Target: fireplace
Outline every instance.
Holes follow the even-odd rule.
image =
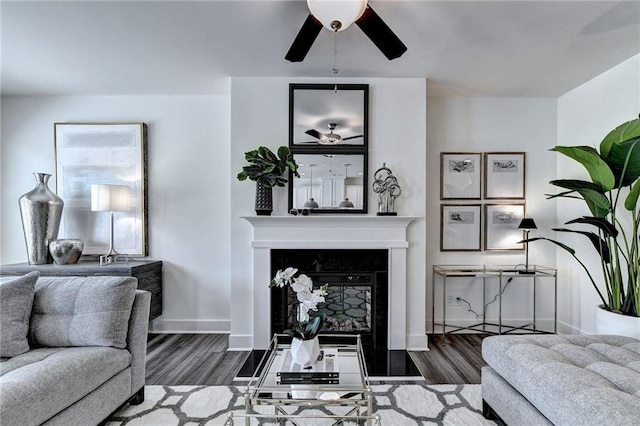
[[[386,257],[378,260],[374,271],[386,271],[386,298],[375,296],[375,305],[386,304],[386,337],[382,338],[389,350],[407,349],[407,251],[409,244],[407,237],[407,226],[417,217],[409,216],[384,217],[360,215],[317,215],[313,216],[253,216],[243,217],[252,225],[251,256],[252,267],[251,284],[243,288],[241,295],[243,301],[249,298],[253,304],[249,311],[243,303],[238,304],[239,309],[232,312],[230,348],[266,349],[273,334],[271,321],[272,313],[270,290],[267,284],[273,276],[272,256],[280,250],[287,250],[294,254],[283,260],[280,267],[293,266],[307,272],[355,272],[344,270],[342,264],[336,263],[337,268],[325,269],[329,265],[325,260],[323,270],[317,271],[313,263],[308,265],[299,262],[295,254],[307,250],[345,250],[349,251],[370,250],[385,252]],[[378,284],[383,274],[376,274],[375,279]],[[356,261],[364,257],[353,256]],[[280,327],[279,332],[287,327]]]
[[[324,304],[319,305],[319,311],[313,314],[322,315],[325,320],[321,333],[326,334],[360,334],[364,345],[376,350],[387,349],[388,333],[388,250],[376,249],[363,250],[329,249],[276,249],[271,251],[271,275],[275,275],[276,271],[291,266],[298,268],[298,273],[307,275],[314,281],[314,289],[328,283],[327,295]],[[288,287],[283,288],[273,287],[271,291],[271,334],[278,333],[294,324],[296,316],[295,308],[297,304],[295,293]]]

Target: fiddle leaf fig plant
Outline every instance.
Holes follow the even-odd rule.
[[[633,316],[640,316],[640,232],[640,213],[638,209],[638,200],[640,193],[640,119],[636,119],[624,123],[612,130],[601,142],[599,152],[594,148],[586,146],[557,146],[552,149],[582,164],[590,176],[591,181],[571,179],[553,180],[549,183],[562,189],[558,194],[548,195],[548,199],[557,197],[584,200],[592,216],[585,216],[568,221],[565,225],[585,225],[589,227],[589,231],[566,228],[553,228],[556,232],[580,234],[587,237],[599,255],[601,264],[596,268],[601,271],[605,292],[602,292],[589,267],[577,257],[575,250],[567,245],[555,240],[543,237],[531,238],[527,241],[545,240],[554,243],[572,255],[583,268],[602,301],[605,309]]]
[[[280,146],[277,151],[277,155],[272,152],[269,148],[261,146],[256,149],[245,153],[245,158],[249,165],[243,167],[242,171],[237,176],[238,181],[244,181],[248,179],[259,183],[265,187],[270,188],[277,186],[284,187],[288,180],[282,176],[287,170],[291,170],[294,176],[299,178],[298,167],[290,150],[287,146]]]

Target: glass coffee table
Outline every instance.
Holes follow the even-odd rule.
[[[373,415],[372,391],[367,372],[360,335],[319,335],[321,354],[312,369],[305,370],[291,361],[289,337],[282,334],[276,334],[271,341],[269,347],[245,389],[245,409],[243,414],[230,413],[227,424],[234,425],[234,418],[245,418],[245,425],[250,425],[251,419],[266,419],[277,420],[282,424],[305,425],[304,419],[326,419],[330,424],[338,425],[348,420],[353,423],[367,425],[380,424],[380,417]],[[269,409],[260,408],[267,405]]]

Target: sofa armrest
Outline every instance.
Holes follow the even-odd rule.
[[[150,307],[151,293],[141,290],[136,290],[135,297],[129,322],[129,326],[127,338],[127,348],[132,356],[132,360],[131,364],[132,372],[131,395],[140,390],[145,385],[145,369],[147,349],[147,339]]]

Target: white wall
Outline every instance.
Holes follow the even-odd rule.
[[[18,196],[32,189],[35,184],[31,172],[49,172],[55,176],[53,122],[146,122],[148,126],[148,184],[150,258],[164,260],[163,316],[153,324],[154,330],[191,331],[229,331],[229,298],[230,185],[229,96],[87,96],[83,97],[2,97],[1,192],[1,264],[26,262],[26,252],[17,202]]]
[[[369,169],[371,174],[385,162],[398,178],[403,192],[395,204],[399,214],[425,217],[426,130],[425,126],[426,84],[425,79],[341,79],[340,83],[368,83],[370,87]],[[288,84],[293,82],[304,83],[331,82],[317,79],[263,78],[233,78],[231,85],[231,170],[235,175],[245,163],[243,153],[262,144],[272,149],[288,144]],[[251,225],[240,217],[255,214],[253,207],[255,184],[251,182],[238,182],[234,180],[231,185],[232,197],[231,210],[232,242],[231,313],[232,325],[230,347],[245,348],[251,346],[253,308],[245,296],[245,289],[253,285],[269,285],[252,282]],[[408,347],[422,349],[426,348],[425,328],[425,264],[425,220],[419,220],[410,225],[409,232],[410,247],[408,257],[409,274],[407,303]],[[285,215],[287,208],[287,192],[285,188],[275,188],[274,193],[274,215]],[[376,201],[369,186],[369,214],[376,214]]]
[[[431,331],[431,311],[432,267],[439,264],[458,265],[508,265],[512,266],[525,263],[525,252],[519,251],[440,252],[440,204],[480,204],[497,202],[480,200],[467,201],[453,200],[440,200],[440,152],[486,152],[493,151],[526,152],[526,215],[535,219],[540,234],[555,225],[555,202],[546,200],[544,194],[550,192],[548,181],[554,178],[556,173],[556,157],[547,150],[556,144],[556,100],[548,98],[450,98],[429,97],[427,112],[427,215],[426,232],[427,250],[429,323],[427,329]],[[515,324],[530,319],[532,314],[530,286],[516,284],[522,279],[516,279],[504,293],[503,319]],[[461,278],[447,280],[447,294],[463,297],[470,302],[474,311],[482,313],[482,279]],[[547,326],[552,317],[552,281],[539,287],[543,291],[538,296],[538,319],[546,319]],[[553,248],[530,244],[530,263],[551,267],[555,267],[555,252]],[[465,303],[460,306],[447,307],[447,320],[460,324],[476,323],[476,316],[467,310]],[[441,294],[436,293],[436,323],[441,321]],[[491,287],[487,294],[487,303],[497,294],[497,288]],[[436,278],[436,290],[441,293],[442,280]],[[497,304],[493,303],[490,314],[495,317]],[[537,235],[537,231],[532,231],[531,236]]]
[[[254,185],[234,179],[243,164],[243,153],[260,145],[274,147],[287,144],[289,78],[232,78],[230,96],[97,96],[75,97],[2,97],[0,161],[0,263],[26,262],[26,253],[17,204],[18,197],[35,186],[31,171],[54,172],[53,123],[60,121],[96,122],[143,121],[149,125],[149,195],[150,257],[164,261],[164,315],[152,325],[157,331],[232,331],[232,344],[241,347],[251,333],[251,304],[243,298],[243,289],[251,284],[251,227],[241,216],[253,214]],[[611,128],[634,117],[640,112],[640,60],[637,56],[557,99],[499,98],[426,98],[425,79],[344,79],[344,83],[370,83],[370,174],[385,161],[396,174],[404,192],[395,205],[398,213],[426,217],[410,225],[409,276],[407,304],[408,347],[418,349],[424,346],[425,323],[430,317],[431,272],[433,264],[522,264],[524,252],[443,253],[439,251],[439,213],[440,151],[527,151],[527,215],[535,218],[541,234],[548,235],[548,229],[582,213],[573,206],[547,201],[543,195],[554,190],[547,182],[557,176],[567,177],[582,170],[547,150],[557,144],[597,144]],[[531,246],[531,263],[559,267],[560,332],[593,332],[593,307],[598,303],[594,292],[582,279],[582,272],[564,255],[538,243]],[[515,310],[527,301],[527,294],[514,290],[513,303],[504,316],[513,319],[528,313]],[[275,191],[275,214],[286,214],[287,192],[285,188]],[[459,319],[472,319],[470,314],[459,308],[451,312]],[[476,290],[461,282],[458,288],[461,296]],[[375,213],[375,197],[369,196],[369,214]],[[294,82],[319,82],[323,80],[298,79]]]
[[[624,122],[637,118],[640,111],[640,55],[637,55],[562,96],[558,100],[558,145],[584,145],[598,147],[601,141],[611,130]],[[573,258],[559,249],[558,254],[558,264],[563,265],[560,270],[561,296],[566,302],[561,312],[561,320],[571,327],[571,333],[595,333],[595,307],[601,303],[599,298],[585,274]],[[577,250],[577,255],[588,265],[599,267],[599,259],[588,241],[563,235],[557,237]],[[583,202],[575,200],[559,200],[558,205],[558,224],[582,215],[590,215]],[[588,180],[588,176],[582,166],[563,156],[558,155],[557,174],[559,178],[576,178]],[[597,269],[594,275],[601,282]]]

